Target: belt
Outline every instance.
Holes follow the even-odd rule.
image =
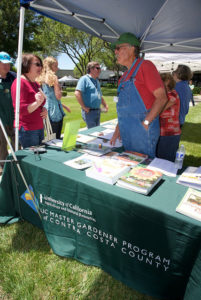
[[[90,108],[90,110],[100,110],[100,108]]]

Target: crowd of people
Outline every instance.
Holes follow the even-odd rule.
[[[110,143],[114,145],[117,138],[122,140],[125,150],[135,151],[146,154],[152,158],[157,156],[174,162],[177,149],[179,145],[182,127],[189,109],[189,102],[194,103],[191,86],[192,73],[189,67],[185,65],[179,65],[173,73],[164,73],[160,75],[155,66],[151,61],[143,59],[140,55],[140,41],[131,33],[123,33],[111,46],[115,53],[117,63],[123,66],[127,69],[119,80],[116,99],[118,123]],[[19,138],[20,145],[24,148],[41,145],[44,135],[43,119],[49,117],[53,132],[59,140],[65,114],[64,109],[70,112],[70,108],[61,103],[62,93],[56,73],[58,69],[58,61],[53,57],[47,57],[42,61],[39,56],[32,54],[22,54],[22,67],[20,95]],[[86,74],[79,79],[75,91],[76,99],[80,105],[82,118],[86,123],[88,129],[100,125],[101,104],[107,113],[109,107],[103,97],[99,80],[101,69],[99,62],[93,61],[87,64]],[[15,124],[14,116],[16,112],[16,95],[17,83],[16,74],[10,71],[11,59],[9,54],[5,52],[0,52],[0,117],[14,148],[15,142],[15,134],[14,130]],[[8,153],[6,140],[1,127],[0,129],[0,172],[1,174]]]

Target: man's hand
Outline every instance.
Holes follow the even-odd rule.
[[[117,125],[114,133],[110,141],[110,143],[113,147],[114,146],[117,139],[121,140],[119,128],[119,126]]]

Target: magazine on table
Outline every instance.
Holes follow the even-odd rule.
[[[96,159],[95,156],[93,156],[88,154],[84,154],[80,156],[70,160],[64,162],[62,162],[66,165],[76,169],[84,169],[92,166],[93,165],[93,161]]]
[[[162,178],[163,174],[159,171],[155,170],[151,170],[147,168],[141,166],[137,166],[133,168],[126,174],[125,174],[119,178],[116,185],[120,187],[124,188],[140,193],[147,195],[157,184]]]
[[[189,188],[179,204],[176,209],[176,211],[180,213],[195,219],[201,221],[201,192],[193,189],[191,188]]]
[[[176,177],[177,173],[177,168],[175,168],[175,166],[174,162],[169,161],[164,159],[154,158],[151,162],[147,167],[148,168],[153,170],[157,170],[168,176],[175,177]]]
[[[102,158],[98,158],[94,163],[93,161],[93,166],[89,168],[85,171],[86,175],[87,176],[94,179],[105,182],[105,183],[114,184],[118,179],[121,176],[129,171],[130,167],[126,165],[122,162],[117,162],[116,160],[109,158],[104,158],[106,157]]]
[[[199,168],[190,166],[188,167],[187,167],[185,171],[180,175],[176,182],[185,186],[191,187],[194,188],[201,190],[201,177],[200,166]]]

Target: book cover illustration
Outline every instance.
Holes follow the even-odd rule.
[[[199,191],[197,191],[191,188],[189,188],[179,204],[176,209],[176,211],[180,213],[195,219],[199,221],[201,221],[201,192]]]
[[[156,184],[160,181],[162,177],[162,173],[160,171],[147,169],[147,168],[137,166],[132,169],[126,174],[120,177],[120,178],[117,183],[117,185],[122,187],[127,188],[140,193],[147,194],[151,191]]]
[[[131,166],[135,166],[141,163],[147,159],[148,157],[147,155],[140,153],[132,151],[124,151],[126,152],[119,153],[114,157],[118,160],[121,160],[127,164],[127,165]]]

